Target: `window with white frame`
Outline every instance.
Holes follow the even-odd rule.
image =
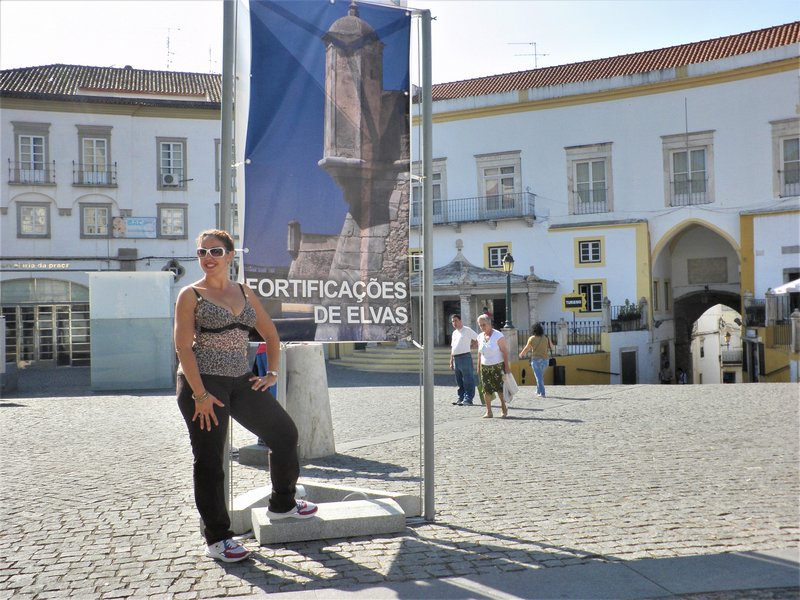
[[[713,131],[699,132],[662,136],[662,145],[664,157],[665,194],[668,206],[684,206],[714,203],[713,153]]]
[[[569,202],[571,214],[587,214],[607,212],[612,211],[611,165],[612,143],[605,143],[566,147]]]
[[[599,239],[595,239],[591,240],[578,240],[578,264],[597,264],[603,262],[602,253],[602,241]]]
[[[653,282],[652,303],[652,307],[654,311],[660,310],[659,305],[659,289],[660,283],[658,279],[654,279]]]
[[[187,205],[183,204],[157,204],[158,220],[158,237],[162,238],[166,237],[173,238],[187,238]]]
[[[111,225],[111,204],[80,204],[81,216],[81,238],[94,237],[108,237]]]
[[[186,166],[186,139],[164,138],[159,138],[157,142],[158,146],[158,189],[165,190],[182,190],[186,189],[186,179],[187,175]]]
[[[10,183],[29,184],[46,184],[53,183],[51,170],[48,166],[48,145],[50,124],[44,123],[12,122],[14,128],[16,161],[10,177]]]
[[[800,196],[800,138],[795,137],[783,140],[782,151],[783,149],[782,163],[783,187],[784,195]]]
[[[46,238],[50,237],[50,206],[48,203],[20,202],[17,205],[17,233],[18,237],[27,237]]]
[[[607,187],[605,160],[575,162],[575,183],[577,196],[577,200],[581,203],[605,203]]]
[[[503,258],[511,252],[511,245],[506,243],[501,244],[489,244],[485,245],[486,266],[491,269],[503,269]]]
[[[421,272],[423,267],[422,262],[422,251],[418,250],[411,250],[409,254],[409,268],[410,272]]]
[[[779,197],[800,196],[800,119],[787,119],[778,121],[771,122],[773,159],[774,168],[773,187],[774,194]]]
[[[110,143],[111,127],[77,125],[81,157],[74,182],[85,185],[109,186],[115,183],[110,167]]]
[[[670,303],[671,289],[670,280],[664,280],[663,285],[663,310],[667,311],[670,310]]]
[[[432,163],[431,184],[434,222],[445,222],[444,214],[446,194],[446,159],[434,159]],[[422,217],[422,202],[424,181],[420,178],[421,168],[419,162],[415,162],[412,168],[412,173],[416,176],[412,178],[411,201],[411,216],[412,224],[419,224]]]
[[[487,217],[491,218],[493,212],[514,209],[522,189],[521,176],[521,151],[516,151],[482,155],[476,155],[479,194],[484,200]]]
[[[603,286],[603,282],[584,282],[577,285],[578,293],[584,295],[586,302],[586,309],[580,312],[598,312],[602,310]]]

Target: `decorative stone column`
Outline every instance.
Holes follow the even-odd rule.
[[[506,346],[510,363],[518,359],[519,348],[518,341],[518,333],[516,328],[509,328],[503,327],[502,332],[506,341]]]
[[[603,333],[608,333],[611,329],[611,303],[608,297],[604,297],[602,301],[602,308],[601,331]]]
[[[531,327],[539,321],[538,314],[538,302],[539,290],[537,285],[538,279],[534,273],[534,267],[530,266],[530,275],[526,277],[529,321]]]
[[[472,329],[476,329],[471,325],[473,325],[470,305],[471,293],[466,293],[462,291],[459,293],[460,307],[460,311],[462,322],[466,324]]]
[[[771,289],[765,293],[765,326],[774,326],[777,320],[778,306],[778,300],[777,295],[773,293]]]
[[[556,354],[561,355],[568,355],[568,324],[562,316],[557,325],[557,333]]]

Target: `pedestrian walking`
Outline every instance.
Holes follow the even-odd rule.
[[[205,230],[197,238],[197,255],[204,277],[180,290],[175,309],[174,339],[179,362],[177,382],[177,402],[187,426],[194,458],[193,471],[195,502],[203,522],[207,556],[225,562],[236,562],[247,558],[250,552],[234,538],[225,501],[223,463],[229,416],[265,441],[269,448],[269,470],[272,486],[267,515],[271,519],[311,517],[318,509],[313,503],[295,500],[296,484],[299,474],[298,431],[291,418],[267,389],[277,381],[278,372],[270,369],[264,377],[255,375],[247,359],[249,332],[254,328],[265,342],[269,366],[278,364],[280,342],[274,323],[250,288],[229,280],[230,266],[234,256],[234,243],[229,233],[221,230]]]
[[[525,346],[519,354],[519,358],[523,358],[529,352],[531,353],[530,362],[536,380],[538,397],[546,397],[544,381],[544,371],[548,364],[549,357],[552,352],[552,344],[540,323],[535,323],[531,330],[531,336],[529,337]]]
[[[507,408],[503,392],[503,375],[510,372],[510,365],[505,338],[501,332],[492,328],[491,320],[487,315],[483,314],[478,317],[478,325],[482,332],[478,337],[478,356],[479,374],[483,388],[486,411],[482,418],[492,418],[493,414],[491,406],[492,397],[496,393],[500,401],[501,409],[501,416],[505,418],[507,414]]]
[[[472,406],[475,393],[475,374],[471,350],[478,347],[477,339],[479,335],[468,326],[463,325],[460,314],[454,314],[450,317],[453,328],[451,339],[450,369],[454,371],[457,387],[458,399],[452,404],[462,406]]]

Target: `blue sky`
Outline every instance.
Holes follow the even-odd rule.
[[[433,16],[433,83],[481,76],[594,59],[707,39],[800,20],[800,3],[795,0],[509,0],[408,0],[408,7],[430,9]],[[0,0],[0,69],[57,63],[205,72],[221,72],[222,0],[75,0]],[[533,57],[533,42],[540,56]]]

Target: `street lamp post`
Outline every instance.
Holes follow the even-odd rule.
[[[511,275],[514,263],[514,259],[510,253],[506,253],[502,261],[503,269],[506,274],[507,281],[506,282],[506,319],[504,327],[509,329],[513,327],[511,312],[512,312],[511,297]]]

